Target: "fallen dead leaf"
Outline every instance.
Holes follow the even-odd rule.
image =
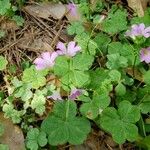
[[[66,7],[62,4],[48,3],[48,2],[46,3],[42,3],[37,5],[36,3],[36,5],[34,4],[35,5],[26,6],[24,9],[31,14],[33,14],[37,17],[38,17],[49,20],[49,17],[53,17],[55,19],[61,19],[66,13]]]
[[[126,73],[132,77],[133,77],[137,80],[141,82],[143,82],[143,77],[141,72],[135,68],[134,71],[134,76],[133,73],[133,68],[127,68],[126,71]]]
[[[128,2],[129,7],[131,7],[136,13],[137,11],[137,13],[139,17],[143,17],[144,15],[144,10],[146,9],[147,3],[149,1],[145,0],[127,0]]]
[[[4,118],[4,115],[1,111],[0,114],[0,121],[4,126],[5,130],[3,135],[0,138],[0,143],[5,144],[7,144],[8,145],[10,150],[25,150],[24,137],[22,131],[18,126],[13,124],[11,120],[9,119]]]

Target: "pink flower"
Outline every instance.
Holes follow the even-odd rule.
[[[71,91],[70,96],[69,94],[69,99],[74,100],[84,92],[84,90],[80,89],[73,88]]]
[[[69,10],[71,14],[71,15],[76,16],[77,14],[77,9],[75,4],[73,3],[69,3],[67,6],[67,7]]]
[[[52,98],[54,100],[62,100],[60,93],[57,91],[55,91],[51,94],[53,95],[51,95],[46,98]]]
[[[144,27],[146,26],[142,23],[138,25],[135,25],[137,24],[132,25],[130,32],[129,29],[126,33],[126,36],[128,36],[134,39],[138,36],[144,36],[146,38],[150,37],[150,26],[148,27]]]
[[[41,54],[41,57],[36,58],[33,63],[36,65],[36,69],[39,70],[40,70],[53,67],[55,62],[55,60],[58,55],[56,52],[51,52],[53,53],[47,52],[45,52]]]
[[[146,48],[141,49],[140,54],[140,56],[141,62],[145,61],[146,63],[150,63],[150,47]]]
[[[56,48],[59,50],[55,51],[60,55],[72,56],[70,57],[72,57],[76,55],[77,52],[81,50],[81,47],[80,46],[76,46],[74,41],[70,41],[72,42],[69,42],[67,48],[66,47],[64,43],[60,42],[59,41]]]

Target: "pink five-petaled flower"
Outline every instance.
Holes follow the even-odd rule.
[[[148,27],[144,27],[146,26],[142,23],[138,25],[136,24],[135,24],[131,26],[131,30],[129,32],[129,29],[126,33],[126,36],[128,36],[134,39],[138,36],[144,36],[146,38],[150,37],[150,26]]]
[[[46,98],[52,98],[54,100],[62,100],[60,93],[57,91],[55,91],[51,94],[53,95],[51,95]]]
[[[58,55],[59,54],[55,52],[49,53],[51,52],[45,52],[43,53],[42,53],[40,57],[36,58],[33,63],[36,65],[36,69],[39,70],[40,70],[53,67],[55,62],[55,60]]]
[[[141,49],[140,54],[140,56],[141,62],[145,61],[146,63],[150,63],[150,47],[146,48]]]
[[[77,8],[75,4],[73,3],[69,3],[67,6],[67,7],[70,12],[72,16],[76,16],[77,14]]]
[[[84,92],[84,90],[80,89],[73,88],[71,91],[70,96],[69,94],[69,99],[74,100]]]
[[[76,55],[77,52],[81,50],[81,47],[76,45],[77,44],[73,41],[72,41],[68,43],[67,48],[66,47],[64,43],[60,42],[59,41],[56,48],[59,50],[55,51],[60,55],[64,55],[72,57]]]

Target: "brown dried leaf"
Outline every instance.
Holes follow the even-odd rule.
[[[53,17],[55,19],[60,19],[65,15],[66,11],[66,7],[62,4],[46,3],[42,3],[38,5],[34,5],[26,6],[25,9],[28,13],[33,14],[37,17],[43,18],[49,20],[49,17]]]
[[[143,82],[143,77],[141,72],[135,68],[134,71],[134,76],[133,73],[133,68],[127,68],[126,71],[126,73],[132,77],[133,77],[137,80],[141,82]]]
[[[143,17],[144,15],[144,11],[146,8],[147,4],[147,0],[127,0],[128,2],[129,7],[131,7],[136,13],[137,11],[137,13],[139,17]]]
[[[0,114],[0,121],[4,126],[5,130],[3,135],[0,138],[0,143],[5,144],[7,144],[8,145],[10,150],[25,150],[24,137],[22,131],[18,126],[14,125],[10,119],[8,119],[4,118],[4,115],[1,111]]]

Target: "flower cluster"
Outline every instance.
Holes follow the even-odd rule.
[[[150,27],[144,27],[146,26],[142,23],[138,25],[136,24],[135,24],[131,26],[131,30],[129,30],[126,32],[126,36],[128,36],[132,38],[132,39],[136,39],[134,38],[139,37],[141,36],[142,38],[142,36],[146,38],[149,38],[150,36]]]
[[[67,7],[70,12],[72,16],[76,16],[77,14],[77,8],[75,4],[73,3],[69,3],[67,6]]]
[[[46,52],[42,53],[40,57],[36,58],[33,63],[34,63],[37,70],[40,70],[53,67],[55,62],[55,59],[60,55],[65,55],[69,57],[71,57],[75,56],[77,52],[81,50],[81,47],[76,45],[77,44],[73,41],[72,41],[68,43],[67,48],[66,45],[64,43],[60,42],[58,42],[56,49],[57,47],[57,51],[55,52],[56,51],[52,52]]]
[[[83,89],[79,89],[73,88],[71,91],[69,96],[67,97],[71,100],[74,100],[84,92],[84,90]],[[59,91],[55,91],[51,94],[53,95],[51,95],[46,98],[50,98],[54,100],[63,100],[61,96]]]
[[[140,52],[140,56],[141,62],[145,61],[146,63],[150,63],[150,47],[146,48],[142,48]]]

